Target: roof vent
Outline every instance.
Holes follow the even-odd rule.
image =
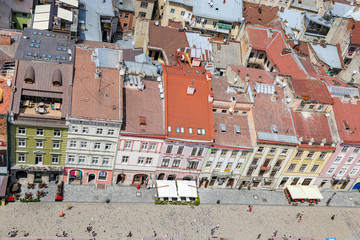
[[[187,94],[189,95],[193,95],[194,94],[196,89],[195,90],[195,86],[191,85],[189,85],[187,89]]]
[[[308,144],[308,145],[312,145],[314,142],[314,138],[311,138]]]
[[[262,83],[262,76],[258,76],[257,81],[258,83]]]
[[[267,34],[268,38],[272,38],[273,37],[273,33],[272,29],[267,29]]]
[[[344,126],[345,130],[350,130],[350,127],[348,121],[343,121]]]
[[[230,99],[232,103],[235,103],[236,102],[236,98],[232,96]]]
[[[326,138],[322,139],[322,140],[320,144],[322,146],[324,146],[326,143]]]
[[[250,75],[249,74],[245,74],[245,82],[249,82],[250,78]]]
[[[226,128],[225,124],[221,123],[219,124],[221,132],[226,132]]]
[[[316,38],[314,38],[312,43],[314,46],[318,44],[319,42],[320,41]]]
[[[141,125],[145,126],[146,124],[146,118],[144,117],[140,117],[139,125]]]
[[[272,133],[273,133],[277,134],[278,132],[278,130],[276,124],[271,124],[271,129]]]
[[[96,69],[95,74],[95,78],[97,79],[101,78],[101,73],[99,69]]]
[[[234,125],[234,129],[236,134],[241,134],[240,126],[238,125]]]

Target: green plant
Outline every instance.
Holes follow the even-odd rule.
[[[200,204],[200,202],[199,193],[197,193],[197,198],[195,198],[195,206],[201,205]]]
[[[250,184],[248,187],[248,190],[252,189],[251,188]]]
[[[239,185],[238,190],[241,190],[242,189],[242,185],[240,183],[240,187]]]
[[[40,202],[40,199],[30,199],[20,198],[20,202],[27,202],[25,203],[30,202]]]

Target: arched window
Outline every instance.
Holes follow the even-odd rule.
[[[99,172],[99,175],[98,180],[106,180],[107,176],[107,172],[106,171],[103,171]]]

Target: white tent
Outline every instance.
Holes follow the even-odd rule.
[[[287,188],[293,200],[294,199],[323,199],[323,198],[317,186],[314,185],[310,186],[301,186],[303,185],[295,186],[291,186],[293,185],[287,187]]]
[[[177,198],[178,196],[176,188],[175,181],[165,180],[158,180],[156,181],[157,187],[157,191],[159,199],[160,198]]]
[[[197,198],[197,191],[196,182],[194,181],[178,180],[177,182],[179,197],[186,197]]]

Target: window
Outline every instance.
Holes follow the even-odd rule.
[[[181,14],[179,15],[184,16],[185,15],[185,11],[181,11]]]
[[[211,153],[210,154],[211,156],[215,156],[218,150],[216,149],[211,149]]]
[[[310,151],[307,155],[306,159],[312,159],[315,153],[314,151]]]
[[[283,149],[281,153],[281,155],[286,155],[288,151],[288,149]]]
[[[214,28],[217,26],[217,22],[213,22],[212,24]]]
[[[108,135],[114,135],[114,131],[115,133],[114,129],[108,129],[107,134]]]
[[[166,151],[166,153],[171,154],[173,147],[173,145],[168,145]]]
[[[243,151],[242,150],[241,157],[246,157],[246,156],[248,153],[249,152]]]
[[[281,166],[283,160],[277,160],[277,162],[275,164],[276,168],[277,167]]]
[[[177,154],[182,154],[184,149],[184,146],[179,146],[177,150]]]
[[[355,168],[351,170],[349,174],[350,175],[355,175],[358,170],[359,169]]]
[[[128,149],[126,150],[131,149],[131,144],[132,142],[130,141],[126,141],[125,144],[124,149]]]
[[[301,158],[304,152],[304,150],[298,150],[295,156],[295,158]]]
[[[82,129],[82,133],[89,133],[89,127],[83,127]]]
[[[86,160],[85,156],[79,156],[78,161],[79,164],[85,164],[85,158]]]
[[[207,24],[207,20],[206,19],[203,21],[203,25],[206,25]]]
[[[171,133],[172,131],[172,130],[171,126],[168,126],[168,133]]]
[[[18,142],[18,147],[26,147],[26,140],[22,139],[19,139]]]
[[[43,148],[43,141],[41,140],[36,140],[36,148]]]
[[[101,128],[97,128],[96,131],[97,136],[98,135],[103,134],[103,129]]]
[[[145,18],[146,17],[146,13],[144,12],[139,12],[139,17]]]
[[[146,159],[146,163],[144,164],[149,165],[152,163],[152,158],[148,157]]]
[[[86,149],[87,147],[87,142],[82,141],[81,143],[80,141],[80,148],[82,149]]]
[[[152,142],[151,144],[150,142],[149,151],[154,152],[156,148],[157,143]]]
[[[336,168],[332,167],[328,169],[330,170],[327,171],[327,174],[332,174],[334,171],[335,169]]]
[[[230,157],[233,158],[235,158],[238,154],[239,150],[233,150]]]
[[[226,169],[231,169],[233,164],[232,162],[228,162],[226,166]]]
[[[122,159],[122,163],[127,163],[129,158],[129,156],[123,156]]]
[[[174,159],[173,162],[172,167],[179,167],[180,165],[181,160],[179,159]]]
[[[74,163],[75,161],[75,156],[73,155],[68,155],[68,163]],[[80,158],[80,157],[79,156],[79,158]]]
[[[53,164],[59,164],[59,156],[57,155],[53,155],[51,158],[52,165]]]
[[[18,135],[26,135],[26,129],[24,128],[18,128]]]
[[[351,164],[352,160],[353,162],[354,157],[349,157],[346,162],[346,164]]]
[[[218,161],[215,167],[216,168],[221,168],[221,167],[223,163],[222,161]]]
[[[183,134],[184,134],[184,127],[181,127],[180,129],[180,133]]]
[[[26,161],[25,154],[18,154],[18,162],[25,162]]]
[[[287,170],[289,172],[295,171],[294,170],[297,164],[290,164],[290,165]]]
[[[222,150],[220,156],[221,157],[225,157],[228,151],[229,150]]]
[[[167,167],[169,165],[170,159],[163,159],[161,165],[162,166],[166,166]]]
[[[325,159],[325,158],[327,154],[327,152],[321,152],[319,156],[320,161],[321,160]]]
[[[192,150],[191,155],[194,156],[196,155],[197,149],[198,148],[192,148]]]
[[[77,133],[79,130],[77,126],[71,126],[70,131],[74,133]]]
[[[206,135],[205,132],[206,134],[205,129],[200,130],[202,131],[202,135]]]
[[[119,18],[122,18],[122,13],[119,13]],[[121,3],[120,2],[120,4],[121,4]]]
[[[44,136],[44,130],[42,129],[36,129],[36,136]]]
[[[259,158],[254,158],[251,164],[253,166],[257,165],[257,164],[259,160]]]
[[[314,105],[310,105],[309,108],[309,109],[313,109],[314,107]]]
[[[205,168],[210,168],[213,162],[211,161],[207,161],[206,164]]]
[[[170,11],[171,14],[174,14],[175,13],[175,9],[172,8]]]
[[[102,171],[100,172],[99,173],[98,180],[106,180],[107,176],[107,172],[106,171]]]
[[[56,137],[61,137],[61,130],[54,130],[53,132],[53,136]]]
[[[197,130],[197,134],[200,135],[201,135],[201,129],[198,128]]]
[[[127,13],[126,12],[124,17],[125,19],[129,18],[129,14]]]
[[[180,133],[180,127],[176,127],[176,133]]]
[[[338,174],[340,176],[344,175],[347,170],[347,168],[341,168],[341,169]]]
[[[347,146],[346,146],[342,148],[341,152],[347,152],[347,151],[349,147]]]
[[[299,170],[299,172],[305,172],[306,168],[307,168],[308,164],[302,164]]]
[[[272,147],[274,148],[272,148],[269,150],[269,154],[274,155],[276,151],[276,148]]]
[[[354,153],[358,153],[360,151],[360,147],[356,147],[353,152]]]
[[[202,155],[204,148],[199,148],[198,153],[197,151],[197,156],[202,156]]]
[[[112,147],[112,144],[108,143],[106,143],[105,146],[105,151],[110,151]]]
[[[91,163],[92,165],[96,165],[99,164],[99,157],[92,157],[92,162]]]
[[[53,141],[52,148],[55,149],[60,149],[60,142],[56,141]]]
[[[309,171],[314,173],[315,171],[316,173],[320,165],[313,165],[312,169]]]
[[[188,128],[189,134],[193,134],[192,128]]]
[[[240,169],[242,165],[242,163],[240,162],[238,162],[235,168],[238,169]]]
[[[334,163],[339,163],[341,161],[342,157],[341,156],[337,156],[335,160],[334,159]]]
[[[139,157],[138,159],[138,163],[136,163],[142,165],[144,163],[144,159],[146,158],[143,157]]]
[[[188,161],[187,167],[185,168],[190,169],[197,169],[198,165],[199,162],[197,161]]]
[[[140,7],[143,8],[148,8],[148,3],[146,2],[141,2]]]
[[[35,155],[35,164],[42,164],[43,160],[43,156],[41,155]]]
[[[264,149],[264,147],[260,147],[257,149],[257,153],[262,153]]]
[[[97,142],[98,143],[94,143],[94,148],[92,149],[96,150],[100,149],[100,146],[101,144]]]

